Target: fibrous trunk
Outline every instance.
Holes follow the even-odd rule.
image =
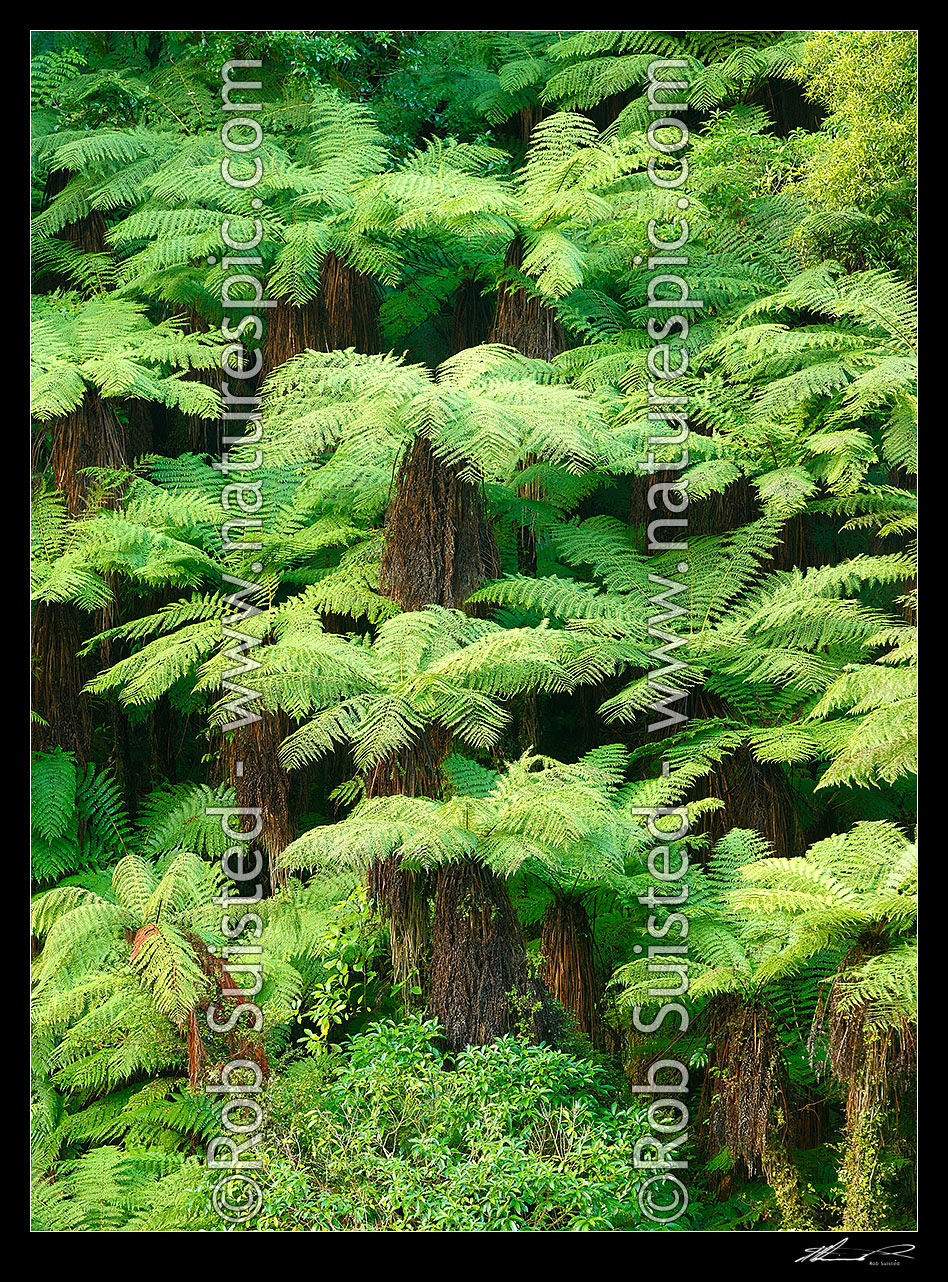
[[[429,1012],[440,1023],[448,1050],[455,1051],[471,1045],[485,1045],[509,1033],[539,1041],[550,1034],[550,1015],[540,982],[529,972],[523,936],[504,880],[480,862],[470,860],[444,865],[437,874],[433,930]]]
[[[431,441],[422,436],[415,437],[398,471],[394,497],[387,511],[379,587],[405,610],[418,610],[432,603],[460,609],[470,594],[487,579],[499,574],[499,558],[495,541],[482,514],[477,486],[461,477],[462,464],[446,464],[436,457]]]
[[[424,872],[405,868],[396,854],[383,859],[375,860],[369,866],[367,890],[371,901],[388,926],[393,982],[403,987],[406,1007],[412,1005],[412,988],[421,988],[424,977],[429,919],[429,878]]]
[[[581,1029],[595,1046],[602,1045],[602,1028],[600,1018],[602,986],[595,960],[593,932],[585,905],[580,896],[558,896],[550,903],[544,916],[541,935],[542,979],[548,991],[563,1007],[574,1015]]]
[[[368,890],[371,901],[388,926],[393,979],[403,986],[407,1004],[411,1005],[411,988],[422,986],[427,965],[430,877],[422,871],[405,868],[397,854],[371,862],[368,874]],[[448,734],[438,727],[432,727],[421,741],[378,764],[365,779],[366,797],[401,795],[416,796],[437,796],[441,786],[439,765],[447,749]]]
[[[219,456],[222,446],[221,440],[223,419],[208,420],[194,414],[185,414],[185,430],[188,449],[198,454],[208,453]],[[253,383],[226,377],[219,364],[206,369],[189,369],[182,376],[183,380],[200,383],[220,394],[222,390],[222,378],[229,382],[231,395],[245,397],[252,395]],[[208,333],[211,327],[209,321],[190,306],[177,311],[188,323],[191,332]],[[239,431],[229,423],[223,426],[224,433]],[[233,409],[243,409],[245,406],[235,405]]]
[[[188,934],[188,940],[194,950],[197,961],[209,983],[209,990],[183,1020],[180,1027],[186,1038],[190,1088],[194,1093],[202,1089],[205,1065],[209,1059],[202,1029],[207,1027],[206,1012],[213,1005],[217,1022],[228,1023],[233,1012],[240,1003],[240,999],[224,996],[225,992],[232,992],[240,987],[228,970],[225,961],[211,952],[198,935]],[[270,1073],[261,1034],[247,1029],[246,1021],[241,1020],[231,1031],[220,1035],[228,1053],[228,1061],[241,1060],[257,1064],[264,1080],[269,1079]]]
[[[804,834],[791,780],[787,772],[779,763],[758,761],[749,746],[743,744],[717,764],[696,790],[698,796],[721,798],[724,808],[710,813],[705,820],[711,842],[719,841],[732,828],[745,828],[757,831],[769,841],[778,857],[789,858],[803,854]],[[688,694],[687,709],[690,720],[719,718],[723,720],[739,720],[734,711],[722,698],[707,690],[702,689]]]
[[[568,347],[565,332],[556,317],[555,311],[537,295],[526,287],[526,277],[523,285],[517,285],[516,280],[521,271],[524,256],[524,243],[519,234],[511,243],[505,257],[505,279],[498,291],[496,307],[488,341],[513,347],[529,358],[548,361]]]
[[[228,780],[233,784],[237,806],[260,808],[263,827],[255,844],[267,857],[267,890],[271,895],[284,884],[287,874],[278,864],[278,857],[295,836],[294,815],[297,809],[295,792],[291,778],[280,762],[279,747],[291,730],[289,719],[282,711],[263,713],[259,720],[237,729],[224,740],[223,764]]]
[[[460,477],[461,465],[448,465],[437,458],[428,438],[417,436],[409,448],[396,479],[394,496],[386,515],[384,543],[379,588],[406,610],[418,610],[432,603],[458,609],[478,586],[500,571],[496,543],[482,515],[477,487]],[[415,981],[419,987],[423,970],[429,884],[425,874],[402,867],[397,856],[373,863],[369,876],[370,890],[389,924],[393,970],[397,982]],[[432,726],[422,742],[380,765],[366,781],[367,795],[439,795],[440,788],[439,764],[448,749],[448,734]]]
[[[55,485],[63,493],[70,515],[76,515],[81,509],[89,489],[89,478],[82,473],[85,468],[121,469],[127,465],[128,459],[125,429],[111,405],[102,399],[94,388],[88,387],[81,402],[74,411],[51,424],[49,463]]]
[[[70,602],[38,602],[34,610],[32,636],[34,664],[33,709],[48,725],[36,726],[34,742],[41,751],[57,745],[75,754],[78,762],[86,762],[91,755],[93,726],[88,696],[80,693],[88,674],[77,652],[89,638],[79,608]],[[43,458],[45,440],[40,438],[34,451],[34,470],[49,466],[55,486],[63,495],[69,513],[74,516],[83,510],[92,481],[82,473],[85,468],[121,469],[127,462],[125,431],[112,406],[101,398],[94,388],[88,387],[77,409],[50,425],[49,457]],[[113,492],[103,505],[114,506],[117,498]],[[109,625],[100,619],[93,632]]]
[[[381,350],[378,321],[379,297],[376,284],[372,277],[358,271],[331,250],[323,257],[320,268],[318,292],[311,301],[298,305],[279,298],[275,308],[269,309],[263,346],[264,367],[261,377],[293,357],[307,350],[327,352],[352,348],[358,353],[373,354]]]
[[[455,294],[452,311],[451,334],[451,351],[455,354],[488,341],[493,319],[495,304],[490,297],[485,296],[474,277],[464,277]]]
[[[88,696],[80,693],[86,678],[85,665],[78,653],[84,641],[79,608],[68,602],[41,602],[36,603],[33,619],[33,682],[32,709],[47,724],[33,723],[33,746],[36,751],[48,751],[57,746],[73,754],[80,766],[91,759],[93,725]]]
[[[750,748],[742,746],[715,767],[708,779],[706,795],[720,797],[724,802],[724,808],[708,815],[708,830],[712,841],[717,841],[733,828],[749,828],[761,833],[773,847],[778,857],[791,858],[803,852],[803,834],[795,806],[790,780],[778,764],[756,761]]]
[[[840,1178],[844,1189],[844,1228],[859,1231],[876,1230],[888,1222],[887,1201],[879,1160],[886,1107],[914,1082],[917,1054],[915,1025],[904,1015],[880,1027],[874,1022],[871,1004],[851,1002],[847,981],[868,958],[884,954],[887,945],[884,932],[870,927],[843,958],[841,969],[819,999],[808,1044],[813,1059],[825,1032],[830,1071],[845,1090],[846,1121]]]
[[[107,229],[103,213],[99,210],[90,210],[87,214],[76,220],[65,224],[57,233],[55,239],[69,243],[85,254],[105,253]],[[42,209],[46,210],[50,204],[65,188],[74,175],[70,170],[56,169],[48,173],[45,185]],[[49,271],[36,281],[36,292],[48,293],[54,290],[69,290],[75,288],[74,282],[67,276],[59,272]]]
[[[484,519],[477,485],[461,477],[462,465],[446,463],[436,456],[430,439],[420,435],[412,441],[400,465],[386,519],[379,588],[407,611],[433,604],[462,609],[469,595],[487,579],[499,574],[499,555],[491,530]],[[394,976],[399,982],[423,979],[430,879],[418,871],[404,868],[397,856],[373,863],[369,876],[370,892],[388,921]],[[423,741],[377,767],[366,781],[367,796],[404,794],[438,796],[441,789],[439,766],[449,747],[449,735],[437,727],[430,727]],[[439,914],[449,906],[450,895],[446,895],[446,869],[438,878],[434,912],[434,939],[453,937],[455,922],[442,923]],[[452,1018],[444,982],[445,955],[442,951],[438,965],[442,985],[437,1003],[441,1016]],[[455,315],[455,338],[472,318],[463,310]],[[473,1018],[468,1014],[455,1029],[457,1037],[466,1037]],[[431,993],[437,985],[434,952],[431,958]],[[469,974],[480,965],[475,955],[465,964]]]
[[[732,1158],[743,1160],[751,1177],[761,1172],[773,1191],[784,1228],[816,1228],[805,1201],[800,1176],[788,1152],[793,1137],[793,1122],[785,1093],[777,1034],[769,1013],[761,1003],[733,996],[716,999],[709,1007],[715,1072],[707,1074],[706,1091],[712,1096],[707,1104],[711,1138],[718,1149],[726,1149]]]
[[[489,342],[511,346],[528,358],[549,361],[568,346],[565,333],[554,312],[543,300],[523,286],[511,285],[509,278],[500,286]],[[535,576],[537,571],[536,533],[533,522],[527,519],[518,531],[518,565],[521,573]],[[505,276],[515,280],[522,268],[524,249],[523,239],[518,235],[509,246],[505,259]],[[519,497],[531,502],[541,501],[544,496],[542,486],[534,480],[517,489]],[[528,467],[537,462],[536,456],[527,456],[523,466]]]

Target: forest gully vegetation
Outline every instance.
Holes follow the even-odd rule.
[[[849,1233],[915,1230],[915,920],[916,32],[907,31],[35,31],[32,36],[32,1224],[34,1231],[701,1231]]]

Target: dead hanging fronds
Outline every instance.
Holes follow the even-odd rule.
[[[198,1011],[193,1008],[183,1022],[186,1034],[186,1043],[188,1059],[188,1070],[189,1084],[192,1092],[196,1092],[200,1089],[203,1070],[208,1057],[201,1033],[199,1024]]]
[[[832,559],[830,542],[823,543],[816,537],[822,518],[818,515],[807,511],[793,514],[785,523],[780,541],[771,552],[770,568],[774,570],[786,570],[797,568],[803,570],[830,564]],[[831,534],[837,533],[834,527]]]
[[[566,349],[568,344],[564,330],[552,308],[527,287],[516,283],[524,259],[524,244],[519,234],[511,243],[506,254],[504,279],[499,287],[495,311],[488,338],[489,342],[514,347],[526,357],[548,361]]]
[[[816,1228],[816,1223],[805,1198],[803,1184],[790,1152],[798,1144],[794,1129],[794,1115],[789,1105],[777,1032],[769,1012],[761,1002],[731,995],[713,1000],[708,1012],[710,1041],[713,1049],[701,1101],[709,1123],[709,1139],[716,1150],[725,1149],[733,1159],[743,1161],[751,1178],[761,1173],[773,1192],[783,1230]]]
[[[877,932],[867,933],[847,954],[840,970],[821,990],[807,1044],[812,1064],[819,1074],[822,1066],[819,1056],[822,1045],[826,1045],[828,1066],[833,1076],[846,1090],[848,1111],[855,1115],[884,1107],[891,1097],[912,1081],[917,1060],[916,1028],[905,1014],[896,1014],[880,1022],[870,1003],[854,1001],[849,988],[853,974],[865,960],[885,952],[885,938]]]
[[[449,749],[451,734],[442,726],[435,722],[427,728],[426,732],[408,747],[384,759],[369,771],[365,780],[366,797],[377,797],[398,795],[413,796],[439,796],[442,788],[441,764]]]
[[[606,96],[588,109],[587,113],[601,132],[608,129],[616,120],[623,110],[634,98],[634,92],[626,89]]]
[[[499,555],[495,541],[482,513],[477,487],[460,476],[462,464],[446,464],[437,458],[429,439],[417,435],[404,457],[396,478],[394,497],[387,510],[379,587],[405,610],[417,610],[433,603],[459,609],[471,593],[500,571]]]
[[[414,987],[422,987],[426,968],[430,913],[430,878],[425,872],[405,868],[396,854],[373,862],[369,866],[367,888],[370,901],[388,927],[392,975],[396,984],[405,985],[408,992]],[[406,1004],[412,1004],[406,997]]]
[[[717,1150],[726,1149],[733,1158],[743,1160],[751,1177],[763,1171],[763,1159],[773,1144],[775,1131],[778,1139],[785,1139],[788,1110],[781,1070],[779,1046],[775,1029],[769,1013],[761,1003],[727,995],[712,1002],[706,1015],[713,1057],[706,1077],[702,1103],[708,1117],[710,1137]]]
[[[510,702],[513,713],[511,724],[511,729],[516,755],[535,750],[541,742],[542,728],[538,697],[535,693],[527,691],[514,697]],[[497,759],[502,760],[502,753]]]
[[[795,1087],[793,1108],[788,1122],[792,1139],[792,1146],[797,1149],[813,1149],[825,1142],[830,1131],[831,1121],[829,1101],[825,1090],[816,1085],[800,1083]]]
[[[840,970],[820,994],[808,1042],[811,1061],[819,1073],[824,1067],[821,1050],[826,1049],[826,1065],[845,1092],[845,1126],[840,1177],[844,1192],[843,1228],[853,1231],[874,1231],[886,1226],[889,1209],[878,1155],[888,1126],[887,1109],[913,1081],[917,1059],[915,1024],[904,1013],[888,1012],[882,1020],[868,1001],[854,1000],[850,987],[853,974],[867,959],[884,953],[887,944],[880,930],[868,931],[847,954]]]
[[[477,860],[466,860],[441,866],[437,875],[432,946],[429,1012],[442,1026],[447,1050],[456,1051],[470,1045],[484,1045],[508,1034],[540,1041],[551,1032],[551,1014],[541,983],[529,971],[522,932],[504,880]]]
[[[549,993],[567,1010],[575,1016],[582,1030],[596,1047],[603,1046],[603,1031],[600,1016],[602,982],[596,962],[593,931],[583,897],[579,895],[556,895],[548,906],[543,919],[541,934],[542,979]]]
[[[380,351],[379,314],[380,299],[377,285],[373,278],[355,269],[332,250],[324,255],[320,266],[318,291],[311,301],[299,305],[278,298],[276,307],[269,309],[263,343],[263,367],[260,378],[293,357],[307,350],[327,352],[352,348],[360,354],[375,354]]]

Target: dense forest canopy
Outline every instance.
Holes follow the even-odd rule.
[[[32,64],[32,716],[33,1228],[40,1231],[334,1231],[885,1230],[914,1228],[915,917],[916,33],[909,31],[358,31],[34,32]]]

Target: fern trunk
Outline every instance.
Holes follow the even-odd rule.
[[[107,229],[102,211],[90,210],[87,214],[76,220],[68,223],[57,233],[56,239],[69,243],[85,254],[105,253],[107,248],[106,243]],[[52,200],[59,195],[74,176],[73,172],[63,169],[50,170],[46,180],[42,209],[47,209]],[[57,290],[69,290],[74,288],[73,282],[62,273],[51,271],[44,274],[36,286],[36,293],[47,293]]]
[[[761,833],[772,845],[778,857],[789,858],[801,855],[806,845],[790,774],[778,763],[758,761],[749,747],[742,745],[718,763],[697,788],[697,796],[721,798],[724,808],[710,813],[705,821],[710,841],[717,842],[732,828],[749,828]],[[688,715],[691,720],[718,718],[729,720],[740,720],[734,710],[716,694],[703,689],[688,695]]]
[[[87,675],[84,662],[78,653],[84,641],[80,611],[74,604],[60,602],[37,602],[33,618],[33,676],[32,709],[46,724],[33,723],[33,748],[38,751],[49,751],[56,745],[73,754],[79,764],[86,764],[92,757],[93,720],[88,696],[81,693]]]
[[[799,1139],[799,1121],[788,1101],[778,1033],[768,1009],[760,1001],[748,1001],[736,994],[715,998],[708,1009],[708,1032],[713,1048],[712,1066],[716,1071],[706,1074],[702,1103],[708,1114],[710,1138],[717,1149],[726,1149],[733,1159],[742,1159],[751,1177],[761,1172],[774,1195],[783,1229],[813,1229],[818,1228],[806,1200],[801,1177],[789,1150]]]
[[[455,354],[488,341],[491,330],[496,302],[485,296],[474,277],[466,277],[458,287],[453,302],[451,328],[451,352]]]
[[[207,453],[218,457],[222,449],[221,437],[223,427],[224,433],[241,430],[230,424],[225,425],[221,419],[207,420],[193,414],[184,415],[186,450],[199,454]],[[182,376],[185,381],[200,383],[212,389],[219,394],[222,389],[222,370],[218,364],[208,369],[189,369]],[[178,314],[183,316],[192,332],[207,333],[211,327],[209,321],[192,308],[178,309]],[[231,381],[231,388],[237,395],[248,396],[254,394],[252,381]]]
[[[773,1193],[780,1216],[782,1231],[813,1231],[820,1227],[815,1220],[803,1193],[803,1184],[797,1167],[776,1135],[772,1134],[761,1156],[761,1163],[765,1180]]]
[[[386,515],[379,588],[406,610],[418,610],[432,603],[461,609],[468,596],[487,579],[499,574],[499,558],[495,541],[482,515],[478,488],[461,477],[462,464],[446,465],[438,459],[428,438],[415,437],[397,473],[394,497]]]
[[[525,278],[520,275],[524,256],[524,242],[518,234],[510,244],[504,261],[504,281],[499,289],[493,321],[487,341],[513,347],[529,358],[548,361],[568,347],[565,333],[552,308],[523,284],[517,284],[518,275],[525,283]]]
[[[461,477],[462,466],[439,461],[429,439],[419,435],[411,442],[397,472],[393,498],[387,511],[379,588],[407,611],[433,604],[462,609],[470,593],[500,572],[498,549],[483,514],[477,487]],[[509,976],[526,985],[522,938],[504,885],[485,867],[472,863],[464,874],[447,869],[438,874],[435,898],[431,964],[430,1011],[443,1023],[451,1047],[491,1040],[508,1027],[509,1012],[487,973],[482,979],[489,991],[482,1024],[470,1004],[482,981],[476,977],[488,960],[496,975]],[[375,863],[370,871],[370,887],[389,924],[395,979],[407,980],[422,973],[429,887],[423,875],[401,867],[395,857]],[[401,791],[411,795],[438,795],[441,783],[437,766],[448,749],[448,736],[430,731],[424,747],[385,764],[366,782],[369,796]],[[470,921],[467,936],[455,920],[458,878],[463,876],[492,907],[508,925],[491,942]],[[485,320],[483,302],[470,283],[454,303],[453,340],[460,350],[483,337],[479,327]],[[507,946],[513,951],[505,960],[496,956]]]
[[[280,762],[279,747],[291,730],[289,718],[282,711],[263,713],[258,721],[238,729],[225,738],[222,763],[227,777],[234,787],[236,805],[260,808],[263,825],[257,844],[267,858],[266,891],[272,895],[286,882],[287,872],[278,865],[278,857],[294,838],[298,804],[297,788]]]
[[[102,399],[94,388],[88,387],[78,408],[51,424],[48,462],[56,487],[63,493],[70,515],[77,515],[82,508],[89,490],[90,480],[82,471],[89,468],[120,469],[128,465],[128,453],[125,429],[111,404]]]
[[[508,1034],[541,1041],[550,1032],[550,1015],[542,986],[528,969],[524,939],[504,880],[477,860],[468,860],[444,865],[437,874],[432,949],[429,1013],[440,1023],[448,1050],[457,1051],[471,1045],[484,1045]]]
[[[403,986],[407,1005],[412,1005],[410,989],[424,985],[428,956],[430,878],[425,873],[403,867],[397,854],[373,862],[369,866],[368,889],[370,899],[388,926],[393,979]],[[441,788],[439,765],[447,750],[448,738],[446,733],[435,728],[431,730],[422,742],[382,762],[370,773],[365,782],[367,797],[399,795],[420,796],[437,796]]]
[[[821,994],[810,1035],[810,1050],[817,1044],[821,1029],[825,1028],[832,1076],[845,1088],[846,1117],[840,1178],[844,1191],[844,1229],[870,1231],[883,1227],[890,1218],[890,1208],[885,1194],[879,1162],[886,1108],[900,1093],[914,1084],[917,1055],[915,1025],[904,1015],[881,1027],[874,1024],[871,1003],[854,1004],[847,1000],[847,980],[869,959],[886,953],[886,934],[878,927],[866,929],[843,959],[842,965],[829,988]]]
[[[542,979],[549,993],[567,1010],[575,1016],[580,1028],[597,1048],[604,1043],[600,1014],[602,984],[595,958],[595,947],[592,929],[586,908],[580,896],[558,896],[551,902],[544,916],[541,934]]]
[[[299,305],[280,298],[275,308],[270,309],[263,344],[263,366],[261,378],[291,358],[307,350],[327,352],[352,348],[363,354],[374,354],[380,350],[378,289],[372,277],[358,271],[330,250],[323,257],[320,268],[318,292],[311,301]]]
[[[879,1165],[882,1134],[882,1109],[857,1097],[857,1092],[853,1091],[847,1103],[843,1161],[840,1168],[840,1177],[844,1192],[844,1208],[843,1229],[850,1231],[877,1231],[885,1227],[889,1218],[889,1208],[882,1191]]]
[[[477,487],[460,477],[461,465],[446,465],[436,457],[429,439],[418,435],[410,446],[396,476],[394,496],[386,515],[379,588],[406,610],[418,610],[430,604],[462,609],[468,596],[487,579],[499,573],[498,549],[483,517]],[[429,887],[423,874],[402,868],[395,857],[376,863],[370,871],[370,887],[389,924],[394,976],[399,982],[422,977]],[[432,727],[422,745],[379,767],[367,783],[368,795],[438,795],[441,784],[438,767],[449,746],[448,734]]]

